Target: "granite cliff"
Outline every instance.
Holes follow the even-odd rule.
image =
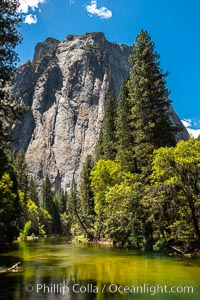
[[[11,92],[28,107],[21,121],[14,126],[13,131],[15,139],[12,144],[12,148],[23,149],[26,153],[27,161],[29,165],[30,173],[41,180],[47,173],[56,189],[61,188],[68,189],[73,178],[79,179],[81,169],[87,154],[93,154],[98,137],[104,114],[104,104],[109,91],[113,91],[115,96],[119,96],[120,86],[123,79],[128,77],[130,66],[128,62],[128,58],[132,51],[132,47],[121,45],[107,41],[103,33],[89,33],[81,36],[70,35],[62,42],[55,39],[49,38],[36,46],[33,60],[27,62],[18,68],[13,84]],[[180,132],[176,139],[188,139],[188,134],[171,106],[169,113],[172,121],[180,126]]]

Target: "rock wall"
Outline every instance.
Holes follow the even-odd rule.
[[[36,46],[33,61],[28,61],[18,69],[11,91],[19,99],[24,102],[28,108],[21,121],[14,126],[14,133],[15,139],[12,144],[13,148],[26,150],[26,156],[31,174],[37,177],[40,181],[47,173],[56,189],[62,188],[69,189],[73,178],[79,180],[81,168],[87,155],[93,154],[98,137],[104,114],[104,106],[108,93],[112,90],[117,98],[119,94],[121,83],[124,78],[128,77],[130,66],[128,62],[128,58],[133,48],[126,45],[120,45],[106,41],[104,33],[89,33],[81,36],[70,35],[62,42],[55,39],[49,38]],[[179,138],[188,138],[187,132],[172,108],[170,113],[172,120],[182,127]]]

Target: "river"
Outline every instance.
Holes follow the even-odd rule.
[[[195,260],[184,258],[147,253],[146,254],[132,250],[111,248],[94,245],[88,245],[68,242],[66,238],[50,238],[16,244],[14,249],[7,253],[0,254],[0,299],[13,300],[22,300],[57,299],[62,300],[66,299],[79,300],[126,300],[124,299],[145,300],[151,299],[158,300],[200,300],[200,260]],[[5,269],[17,262],[21,262],[21,267],[18,272],[5,272]]]

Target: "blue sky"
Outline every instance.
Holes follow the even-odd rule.
[[[168,88],[171,92],[170,98],[176,111],[180,118],[185,120],[185,125],[193,130],[194,134],[200,133],[200,22],[200,0],[87,0],[20,0],[21,5],[20,10],[23,16],[24,21],[20,30],[23,37],[23,42],[17,49],[22,64],[26,59],[32,59],[35,45],[39,42],[44,40],[48,37],[53,37],[62,41],[68,34],[83,34],[87,32],[98,31],[104,32],[107,39],[113,41],[130,45],[134,43],[135,38],[141,29],[146,29],[150,34],[156,46],[157,51],[161,56],[160,60],[162,69],[170,72],[167,81]]]

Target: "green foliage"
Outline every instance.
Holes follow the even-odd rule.
[[[0,167],[1,165],[0,170],[0,179],[5,172],[9,172],[10,168],[10,163],[7,155],[5,149],[4,150],[1,146],[0,149]]]
[[[66,212],[67,207],[68,195],[66,191],[62,190],[61,189],[60,196],[59,207],[59,211],[61,214]]]
[[[54,230],[56,227],[56,233],[60,233],[65,234],[70,232],[71,224],[70,220],[72,218],[69,211],[70,201],[70,197],[67,192],[62,189],[55,194],[54,199],[54,221],[55,219],[54,226]]]
[[[52,233],[55,234],[61,234],[61,223],[60,219],[59,208],[56,204],[57,203],[53,202],[52,213],[52,215],[51,213],[53,219],[52,228]]]
[[[129,244],[129,239],[131,235],[136,229],[136,223],[138,223],[135,216],[139,215],[140,209],[140,200],[142,196],[142,187],[141,176],[137,174],[132,174],[124,170],[124,169],[118,162],[109,160],[105,161],[103,160],[99,160],[91,173],[92,182],[91,184],[94,191],[94,199],[96,216],[95,221],[96,238],[108,238],[114,240],[115,243],[123,245]]]
[[[71,231],[74,235],[78,235],[84,233],[88,238],[92,240],[93,239],[93,235],[92,234],[87,227],[87,223],[85,223],[84,217],[82,213],[80,199],[78,194],[76,182],[73,180],[70,193],[70,198],[72,213],[73,213],[72,222]]]
[[[115,147],[115,124],[116,106],[115,99],[113,95],[114,94],[109,94],[107,101],[105,103],[105,107],[104,118],[103,123],[101,127],[99,139],[96,148],[96,160],[101,159],[114,159],[116,154]]]
[[[12,164],[14,165],[15,171],[16,176],[18,184],[18,188],[25,194],[25,197],[27,197],[28,189],[28,167],[26,162],[25,155],[24,151],[20,150],[19,152],[13,152],[12,155]]]
[[[159,56],[155,51],[155,47],[149,35],[146,31],[142,30],[136,38],[136,43],[134,47],[134,52],[130,57],[130,62],[134,65],[130,73],[130,79],[128,83],[129,94],[129,98],[131,109],[131,126],[133,138],[133,156],[137,163],[135,167],[135,171],[145,170],[147,164],[150,160],[150,156],[153,152],[153,150],[163,146],[174,146],[176,142],[175,139],[175,131],[169,119],[169,114],[167,113],[170,103],[168,98],[169,93],[166,87],[166,79],[167,73],[165,74],[161,71],[159,60]]]
[[[58,203],[54,199],[54,194],[52,190],[51,183],[49,178],[47,174],[44,180],[43,179],[42,192],[42,198],[43,208],[48,211],[48,212],[52,217],[52,233],[56,234],[60,234],[61,232],[61,225],[59,212],[60,208]]]
[[[52,232],[52,217],[48,212],[48,211],[42,208],[40,208],[39,211],[39,221],[40,219],[39,226],[39,235],[51,234]]]
[[[200,159],[200,141],[191,139],[187,141],[180,141],[175,148],[161,148],[155,151],[152,167],[153,172],[151,176],[152,184],[147,197],[145,205],[147,206],[149,215],[151,215],[154,222],[155,231],[157,232],[157,239],[159,239],[161,235],[166,242],[170,241],[200,241]]]
[[[83,211],[87,212],[88,214],[92,214],[94,211],[93,192],[91,188],[91,181],[90,174],[94,166],[94,162],[91,155],[87,156],[87,157],[82,169],[81,176],[80,191],[80,195],[82,206]]]
[[[27,221],[25,224],[23,229],[20,233],[20,239],[25,240],[26,240],[26,239],[29,234],[31,227],[31,221]]]
[[[19,231],[19,216],[20,210],[19,199],[17,191],[14,182],[14,180],[12,179],[10,174],[5,172],[0,179],[0,242],[3,244],[7,243],[11,243],[17,236]]]
[[[115,244],[126,245],[131,245],[144,250],[162,250],[175,243],[182,243],[187,246],[189,242],[200,241],[200,141],[192,139],[185,141],[179,141],[175,147],[162,147],[154,151],[151,174],[147,180],[141,175],[127,171],[118,161],[108,160],[99,160],[96,164],[91,172],[91,185],[94,195],[94,208],[95,212],[94,221],[94,235],[96,239],[111,239]]]
[[[95,211],[98,215],[99,214],[105,205],[105,195],[108,188],[115,185],[115,184],[120,183],[121,179],[121,171],[122,169],[120,164],[115,162],[116,161],[108,160],[99,160],[95,166],[91,173],[92,179],[91,185],[95,194],[94,197],[95,207]]]
[[[24,229],[27,222],[31,221],[31,227],[29,230],[29,235],[32,235],[39,236],[52,233],[52,218],[48,211],[42,208],[37,206],[35,202],[30,199],[26,199],[25,195],[23,192],[19,191],[20,199],[20,204],[22,208],[22,211],[20,217],[20,227]],[[22,229],[22,233],[23,235],[23,231]],[[21,238],[21,233],[20,236]]]
[[[38,207],[40,205],[39,200],[38,189],[37,182],[35,178],[31,176],[31,177],[28,178],[27,196],[30,199],[35,202],[35,203]]]
[[[15,0],[3,0],[0,4],[0,12],[1,20],[0,24],[1,44],[1,72],[0,74],[3,81],[3,82],[7,82],[7,81],[10,77],[10,75],[17,60],[17,56],[15,50],[16,45],[20,42],[21,38],[19,32],[18,34],[17,27],[18,27],[20,22],[21,22],[21,19],[17,10],[19,6],[19,1]]]
[[[142,185],[140,177],[137,175],[132,175],[127,173],[122,175],[124,175],[121,183],[109,188],[106,194],[105,199],[107,214],[105,225],[105,234],[117,243],[121,245],[130,245],[130,239],[131,234],[137,235],[136,229],[138,225],[138,220],[140,217],[140,200],[142,196]]]
[[[130,120],[131,110],[130,103],[128,97],[129,92],[128,91],[128,85],[127,87],[128,80],[124,80],[121,89],[120,97],[119,97],[117,110],[115,124],[116,147],[117,151],[117,159],[124,168],[131,171],[133,170],[133,166],[132,147],[133,149],[132,133],[130,124]]]
[[[60,215],[61,224],[62,234],[69,234],[71,229],[71,217],[68,213],[67,215],[67,212],[65,212]]]
[[[1,140],[0,149],[0,203],[0,240],[1,244],[10,243],[15,239],[19,232],[19,222],[18,217],[20,213],[19,199],[17,189],[17,185],[15,173],[6,153],[6,149],[8,140],[8,134],[5,128],[15,119],[19,112],[18,105],[11,100],[7,91],[7,86],[12,76],[12,74],[15,68],[15,63],[17,60],[17,56],[14,49],[21,39],[17,29],[20,23],[20,18],[17,9],[19,5],[19,1],[15,0],[2,0],[0,3],[0,45],[1,43],[0,52],[0,142]]]
[[[93,232],[94,220],[95,220],[94,201],[94,195],[91,186],[91,172],[94,166],[94,161],[91,155],[87,156],[87,157],[82,170],[81,175],[80,190],[79,194],[80,206],[80,215],[83,221],[85,226],[89,232]]]
[[[29,198],[26,204],[27,216],[27,220],[31,221],[31,233],[34,233],[35,235],[39,235],[39,211],[37,205],[30,199]]]
[[[51,215],[53,212],[53,194],[50,180],[48,175],[47,174],[43,181],[42,188],[42,200],[43,208],[46,209]]]
[[[103,236],[102,233],[104,234],[104,228],[107,216],[109,212],[107,208],[107,207],[105,199],[106,193],[109,188],[109,187],[113,186],[119,182],[121,181],[118,177],[121,170],[121,165],[111,160],[99,160],[95,166],[91,173],[92,182],[91,183],[94,193],[94,208],[96,215],[95,230],[96,234],[95,235],[97,239],[98,239]]]
[[[62,189],[61,189],[55,194],[54,198],[54,202],[55,202],[59,213],[62,214],[66,212],[67,209],[68,199],[69,201],[67,192]]]
[[[15,118],[17,113],[18,109],[17,105],[14,105],[10,99],[8,94],[5,88],[11,78],[11,77],[16,65],[15,64],[17,60],[17,55],[14,49],[21,40],[20,34],[18,33],[17,28],[21,21],[21,19],[17,10],[19,6],[19,1],[15,0],[2,0],[0,3],[0,39],[1,43],[0,54],[0,131],[1,147],[7,140],[7,135],[5,132],[5,125],[14,118]]]

